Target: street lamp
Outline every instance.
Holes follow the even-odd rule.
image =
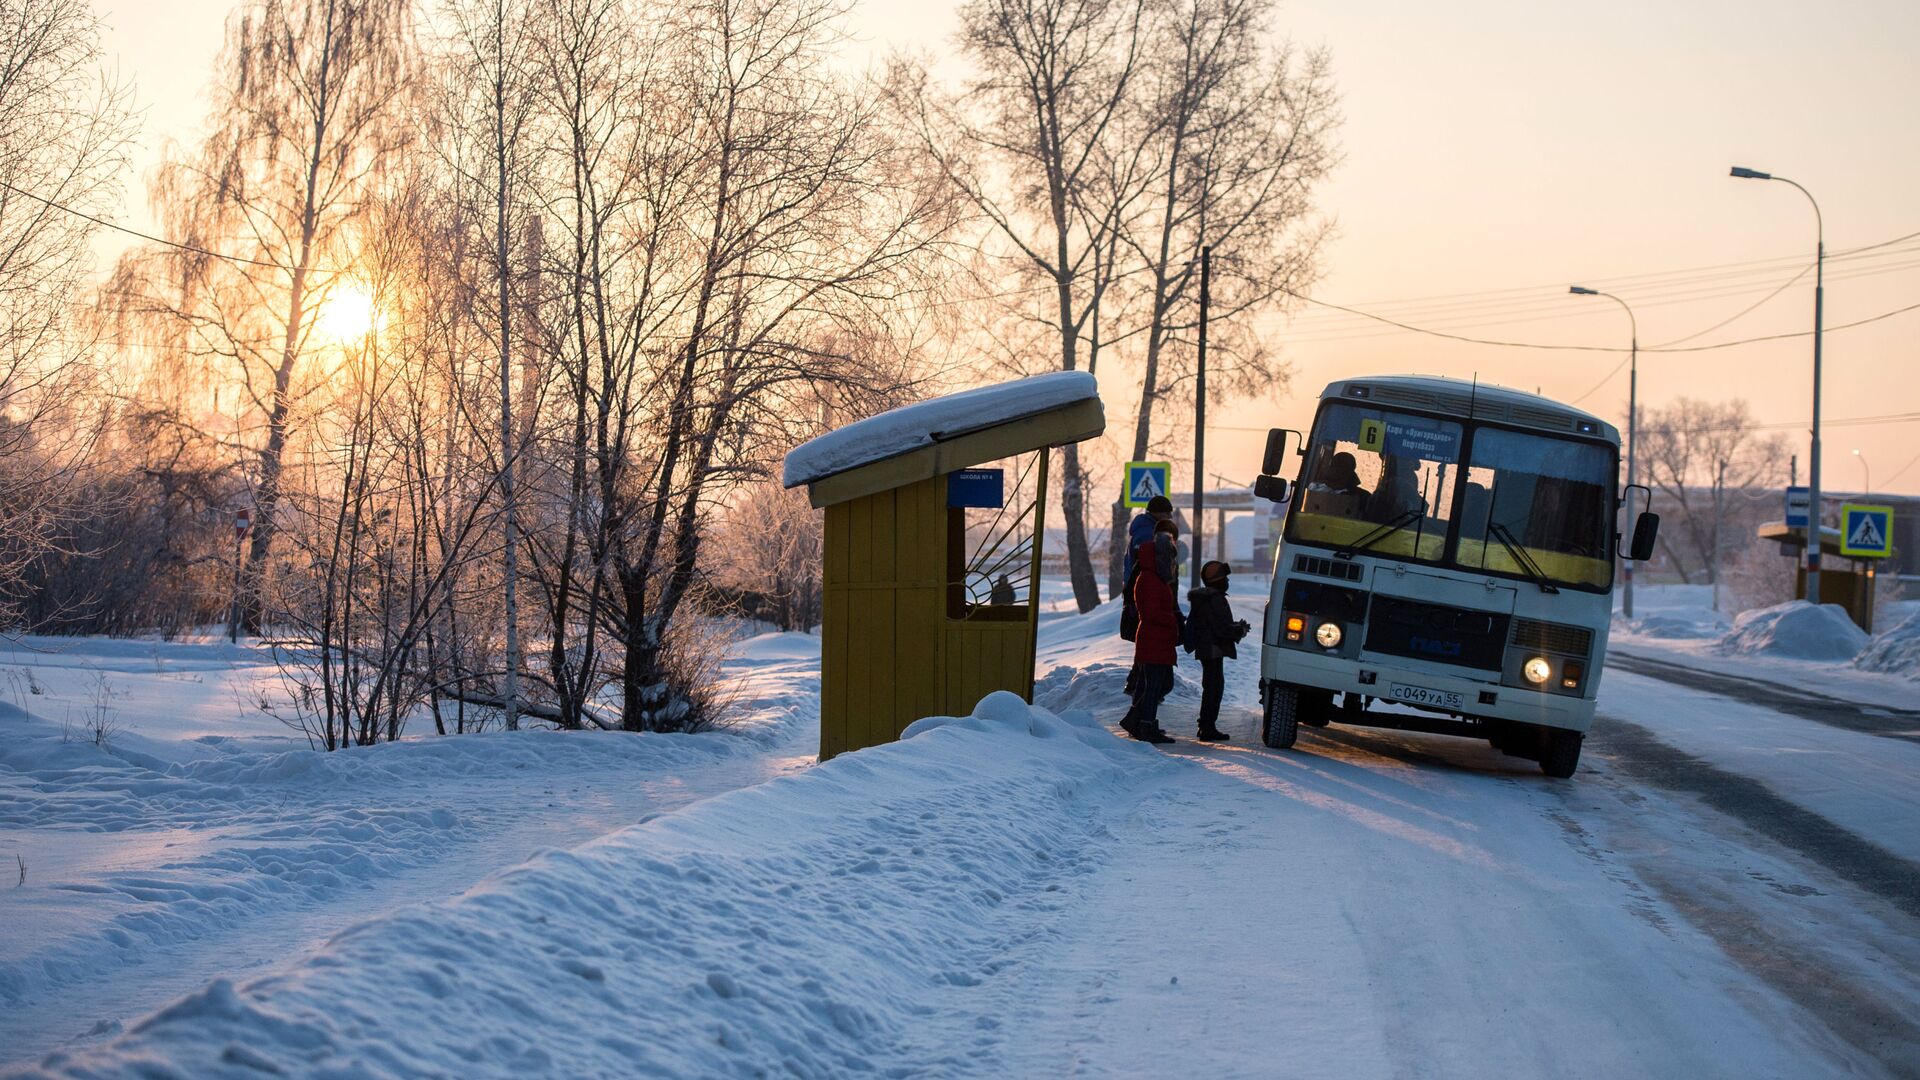
[[[1631,334],[1630,357],[1630,384],[1627,465],[1627,482],[1630,489],[1637,482],[1636,461],[1637,439],[1637,321],[1631,308],[1625,301],[1614,295],[1578,285],[1569,286],[1569,293],[1576,295],[1602,297],[1618,303],[1629,316]],[[1627,620],[1633,619],[1633,594],[1634,564],[1632,560],[1624,560],[1623,613]]]
[[[1816,257],[1816,284],[1814,309],[1812,421],[1809,472],[1809,514],[1806,574],[1806,599],[1815,606],[1821,603],[1819,579],[1822,534],[1821,447],[1820,426],[1821,400],[1824,233],[1823,219],[1817,201],[1802,185],[1787,178],[1735,165],[1729,172],[1733,178],[1780,181],[1791,185],[1807,197],[1815,212],[1817,236]]]
[[[1864,495],[1871,497],[1870,471],[1867,460],[1860,449],[1856,448],[1852,450],[1852,455],[1858,459],[1863,471]]]

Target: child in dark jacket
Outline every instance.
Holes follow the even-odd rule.
[[[1189,622],[1194,654],[1202,665],[1202,697],[1198,725],[1198,739],[1210,742],[1227,741],[1229,736],[1217,728],[1217,720],[1224,689],[1224,659],[1237,657],[1236,645],[1251,630],[1248,622],[1234,619],[1227,597],[1230,580],[1230,567],[1224,562],[1210,561],[1201,568],[1202,586],[1189,591]]]

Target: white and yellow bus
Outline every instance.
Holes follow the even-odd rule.
[[[1299,724],[1345,723],[1482,737],[1507,754],[1535,760],[1549,777],[1571,776],[1592,718],[1606,649],[1623,498],[1618,482],[1619,433],[1597,417],[1533,394],[1439,377],[1395,376],[1339,380],[1324,390],[1311,433],[1299,450],[1301,472],[1292,482],[1279,478],[1291,432],[1271,432],[1257,493],[1288,506],[1275,564],[1261,650],[1262,741],[1277,750],[1294,746]],[[1643,559],[1651,554],[1658,517],[1642,513],[1625,557]]]

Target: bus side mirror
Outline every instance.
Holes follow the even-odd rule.
[[[1278,474],[1284,467],[1287,438],[1290,434],[1299,439],[1301,433],[1288,429],[1270,429],[1264,451],[1261,472],[1268,475]]]
[[[1656,512],[1642,512],[1637,518],[1627,558],[1632,561],[1643,562],[1652,558],[1657,539],[1660,517]]]
[[[1286,479],[1270,475],[1263,475],[1256,478],[1253,489],[1256,496],[1274,503],[1286,503],[1290,494],[1290,486]]]

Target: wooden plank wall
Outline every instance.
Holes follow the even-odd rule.
[[[1031,700],[1033,677],[1033,627],[1027,621],[961,622],[945,617],[946,478],[942,476],[826,507],[825,582],[822,653],[821,759],[849,750],[892,741],[914,720],[929,715],[966,715],[988,691],[1007,688]]]

